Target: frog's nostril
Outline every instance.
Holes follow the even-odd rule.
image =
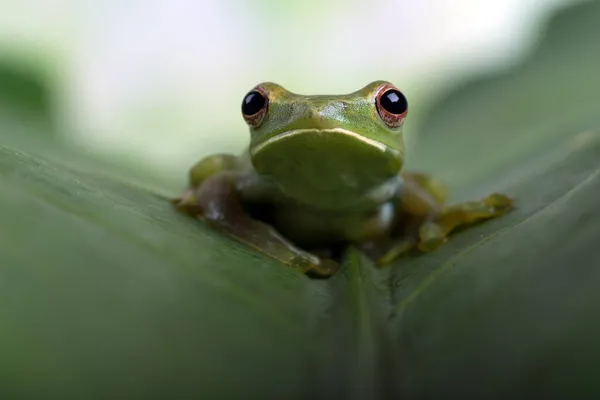
[[[320,117],[323,118],[329,119],[334,118],[335,120],[335,116],[339,114],[339,110],[344,108],[343,103],[344,102],[339,102],[341,103],[329,104],[328,104],[318,109]]]
[[[322,109],[318,108],[314,108],[310,110],[309,111],[309,118],[315,123],[320,125],[320,124],[325,118],[325,116]]]
[[[308,106],[303,110],[304,118],[306,118],[307,128],[324,129],[334,128],[337,124],[339,119],[339,112],[341,105],[337,103],[324,104],[320,104]]]

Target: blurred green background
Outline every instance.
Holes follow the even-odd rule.
[[[450,2],[435,0],[416,2],[393,0],[371,2],[351,1],[301,2],[156,0],[141,2],[107,2],[58,0],[47,2],[5,0],[0,18],[0,56],[7,61],[18,60],[26,69],[34,69],[48,78],[53,112],[57,113],[60,135],[77,146],[108,159],[128,163],[162,185],[183,184],[184,171],[202,156],[217,151],[240,152],[247,141],[247,130],[239,111],[242,96],[260,81],[275,81],[295,92],[307,94],[351,92],[373,80],[384,79],[394,82],[405,91],[411,103],[411,115],[407,123],[407,139],[411,144],[429,101],[481,71],[502,70],[519,61],[535,46],[544,22],[553,10],[577,1],[559,0],[506,0],[484,3],[473,0]]]
[[[431,398],[598,397],[597,371],[600,367],[600,253],[596,250],[600,232],[600,101],[600,1],[441,1],[315,2],[222,1],[56,2],[5,1],[0,21],[0,390],[1,398],[166,398]],[[408,167],[431,172],[450,185],[453,200],[469,199],[500,190],[516,198],[517,209],[504,217],[455,235],[449,243],[431,254],[404,258],[382,271],[356,253],[349,252],[341,272],[329,280],[311,280],[173,210],[163,196],[177,194],[185,184],[186,170],[205,153],[243,150],[248,138],[239,108],[243,94],[256,83],[269,79],[300,93],[348,93],[375,79],[389,79],[405,91],[412,107],[407,126]]]

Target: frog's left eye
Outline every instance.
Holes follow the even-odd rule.
[[[396,128],[401,126],[405,119],[408,111],[408,103],[406,98],[402,93],[402,92],[392,85],[389,84],[381,87],[376,96],[376,104],[378,113],[383,122],[390,128]]]
[[[265,90],[260,87],[257,87],[251,91],[244,97],[241,108],[243,117],[248,125],[255,128],[260,126],[266,114],[268,107],[268,95]]]

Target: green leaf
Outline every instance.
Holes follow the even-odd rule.
[[[437,174],[452,185],[455,201],[503,190],[516,198],[517,209],[504,217],[456,234],[446,245],[430,254],[402,259],[390,268],[379,270],[354,249],[347,251],[342,271],[329,280],[310,280],[194,220],[175,213],[164,197],[127,181],[95,172],[94,163],[52,135],[53,125],[44,122],[51,113],[43,101],[11,103],[0,114],[0,390],[3,398],[47,397],[106,398],[110,397],[279,398],[386,398],[511,397],[561,397],[600,393],[595,374],[600,364],[600,253],[596,250],[600,236],[600,115],[598,111],[600,56],[595,38],[600,37],[600,2],[569,8],[552,20],[545,41],[523,65],[498,75],[479,78],[444,97],[431,109],[408,165]],[[11,76],[14,86],[27,81],[41,100],[49,93],[44,84]]]

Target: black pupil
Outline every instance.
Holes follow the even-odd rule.
[[[242,111],[244,115],[250,116],[255,114],[261,110],[265,104],[266,100],[262,94],[257,91],[253,91],[248,93],[244,99],[242,105]]]
[[[393,114],[401,114],[406,111],[408,106],[407,101],[403,94],[399,91],[395,89],[388,90],[381,96],[380,101],[381,106],[387,111]]]

